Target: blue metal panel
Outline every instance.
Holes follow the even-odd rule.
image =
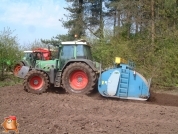
[[[107,89],[108,85],[107,87],[108,81],[108,80],[113,71],[118,70],[119,72],[119,69],[110,69],[106,71],[105,71],[101,74],[99,80],[100,78],[101,82],[102,83],[98,84],[98,89],[100,94],[104,96],[108,96]]]
[[[148,84],[144,77],[143,77],[137,72],[136,71],[134,75],[134,71],[130,70],[130,74],[129,85],[129,89],[128,96],[130,97],[134,97],[141,98],[139,97],[143,98],[149,95],[149,91]]]

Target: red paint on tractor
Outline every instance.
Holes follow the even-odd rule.
[[[39,90],[43,85],[44,83],[43,79],[39,76],[32,76],[34,77],[30,78],[29,82],[29,86],[33,89],[35,90]]]
[[[89,79],[88,81],[88,77],[86,73],[80,70],[79,70],[72,72],[72,74],[70,76],[70,80],[69,78],[70,82],[70,86],[74,89],[77,90],[81,90],[85,88],[87,86]]]
[[[50,60],[51,53],[48,49],[44,48],[37,48],[32,51],[34,52],[41,52],[43,54],[44,60]]]

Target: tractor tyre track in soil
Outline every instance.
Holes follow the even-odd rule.
[[[48,92],[40,95],[29,93],[24,91],[22,85],[15,85],[17,86],[1,87],[0,90],[0,124],[3,123],[5,117],[10,115],[14,115],[17,117],[17,121],[20,125],[19,128],[19,132],[22,134],[89,134],[93,133],[94,134],[142,134],[140,133],[149,134],[178,134],[178,96],[174,95],[159,93],[153,93],[149,101],[137,101],[108,98],[103,97],[96,91],[89,95],[71,95],[66,93],[64,89],[55,88],[48,90]],[[0,127],[0,134],[3,130],[1,125]],[[14,133],[13,131],[8,133]]]

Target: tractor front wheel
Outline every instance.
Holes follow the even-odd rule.
[[[62,84],[64,88],[68,93],[83,94],[89,94],[94,88],[96,84],[96,75],[94,71],[87,65],[84,63],[79,62],[75,62],[66,67],[66,68],[63,73],[62,78]]]
[[[32,70],[25,76],[23,86],[24,84],[24,90],[28,91],[28,92],[36,94],[40,94],[44,92],[46,92],[47,88],[48,90],[49,84],[49,80],[47,75],[43,72],[36,70]]]

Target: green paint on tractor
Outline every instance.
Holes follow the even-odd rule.
[[[36,63],[35,68],[41,69],[47,72],[49,72],[51,68],[54,68],[56,64],[57,60],[58,59],[54,59],[54,60],[43,61],[37,60]]]
[[[96,86],[97,82],[97,79],[99,75],[99,72],[101,72],[101,64],[97,62],[93,61],[93,60],[89,43],[84,40],[79,40],[75,41],[70,41],[62,42],[56,45],[55,43],[56,48],[52,55],[51,54],[52,58],[48,60],[35,60],[35,64],[34,66],[30,68],[26,66],[23,66],[20,70],[17,77],[24,78],[24,89],[32,93],[36,93],[38,94],[46,91],[49,87],[49,85],[53,85],[55,87],[62,87],[69,93],[83,94],[87,94],[91,92]]]

